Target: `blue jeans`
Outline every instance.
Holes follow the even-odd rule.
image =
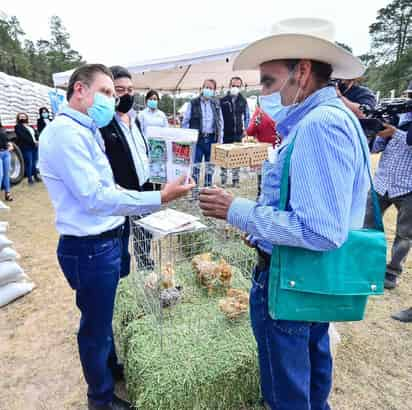
[[[29,182],[33,182],[33,176],[37,175],[37,171],[36,167],[38,158],[38,148],[36,147],[37,148],[27,149],[22,149],[22,153],[24,161],[25,169],[25,173],[27,177]]]
[[[198,141],[196,145],[194,162],[199,165],[194,167],[193,172],[193,177],[197,185],[199,183],[200,165],[204,159],[207,164],[205,172],[205,179],[204,186],[208,187],[212,185],[212,182],[214,170],[214,165],[210,164],[211,152],[211,146],[216,142],[215,137],[204,137],[200,136]]]
[[[4,190],[6,192],[10,192],[10,162],[11,156],[9,151],[5,150],[1,151],[0,152],[0,176],[1,186]]]
[[[262,271],[256,269],[253,276],[253,284],[250,296],[250,311],[252,327],[257,343],[258,349],[262,396],[272,410],[331,410],[327,402],[332,382],[332,359],[329,346],[328,323],[315,323],[275,320],[270,317],[268,311],[268,270]]]
[[[76,293],[76,303],[81,313],[80,326],[78,334],[78,343],[80,358],[84,375],[88,385],[88,398],[98,405],[109,403],[113,399],[114,385],[113,374],[117,371],[119,366],[115,350],[112,323],[115,295],[120,276],[122,256],[122,242],[120,238],[107,239],[67,238],[61,237],[58,245],[57,254],[60,266],[69,284]]]

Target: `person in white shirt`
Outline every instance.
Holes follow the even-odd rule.
[[[141,127],[143,133],[146,138],[147,136],[147,128],[150,126],[165,127],[169,126],[167,118],[164,112],[158,109],[160,98],[158,92],[154,90],[147,91],[145,98],[146,108],[138,113],[138,117]]]
[[[114,396],[114,380],[122,378],[122,369],[118,364],[114,345],[112,325],[114,302],[121,269],[122,243],[121,239],[126,216],[154,212],[162,205],[185,195],[195,186],[191,183],[185,184],[185,177],[166,185],[161,192],[142,192],[117,188],[110,165],[105,153],[105,147],[99,129],[109,124],[115,113],[115,93],[112,74],[108,68],[99,64],[86,64],[74,71],[69,81],[67,93],[68,105],[64,107],[54,121],[49,124],[43,132],[40,141],[40,167],[46,187],[56,212],[56,226],[60,236],[57,252],[59,264],[71,288],[76,291],[76,303],[81,313],[80,328],[78,334],[79,353],[85,378],[88,384],[88,410],[131,410],[130,404]]]

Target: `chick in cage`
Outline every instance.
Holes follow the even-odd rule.
[[[236,319],[247,313],[249,304],[249,295],[246,291],[239,289],[229,289],[225,298],[221,299],[219,302],[219,307],[223,314],[229,319]]]
[[[208,291],[209,295],[212,294],[214,289],[221,288],[230,288],[233,274],[231,265],[229,265],[222,257],[219,262],[217,262],[212,260],[212,255],[209,253],[205,253],[194,257],[192,261],[192,266],[197,276],[197,279],[201,286],[205,287]]]
[[[182,295],[182,287],[176,285],[175,276],[175,272],[173,268],[171,263],[167,263],[165,267],[160,276],[153,272],[146,278],[144,286],[145,290],[152,293],[158,292],[161,305],[162,308],[172,307],[173,306],[180,302]]]

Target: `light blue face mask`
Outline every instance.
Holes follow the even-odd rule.
[[[156,100],[149,99],[147,102],[147,106],[151,109],[157,109],[158,105],[158,101]]]
[[[204,97],[209,98],[213,98],[215,93],[214,90],[207,88],[203,88],[203,91],[202,92]]]
[[[43,113],[42,111],[42,118],[45,119],[49,119],[49,113],[44,111]]]
[[[101,93],[96,92],[94,96],[94,101],[92,106],[88,108],[87,112],[89,116],[93,119],[99,129],[100,128],[107,126],[113,118],[115,113],[115,99],[112,97],[108,97]]]
[[[280,92],[275,92],[268,95],[263,95],[259,96],[259,104],[261,109],[267,114],[275,121],[278,122],[284,119],[286,115],[288,107],[283,106],[281,102],[281,97]]]

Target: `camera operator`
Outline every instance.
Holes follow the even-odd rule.
[[[377,102],[376,98],[374,94],[369,88],[359,85],[360,79],[352,79],[350,80],[338,80],[336,88],[338,96],[341,98],[343,103],[359,118],[364,118],[365,116],[362,110],[362,107],[372,110],[376,107]]]
[[[403,270],[403,266],[411,246],[412,234],[412,146],[407,144],[407,132],[398,129],[392,125],[385,123],[383,131],[379,132],[372,149],[373,153],[382,152],[374,180],[375,189],[378,195],[380,207],[383,214],[392,204],[396,207],[398,212],[397,216],[396,233],[392,249],[391,259],[387,265],[385,284],[385,289],[394,289]],[[374,227],[374,215],[372,202],[369,196],[365,221],[365,227]],[[405,311],[393,316],[396,319],[407,322],[412,321],[412,308],[409,312]]]

